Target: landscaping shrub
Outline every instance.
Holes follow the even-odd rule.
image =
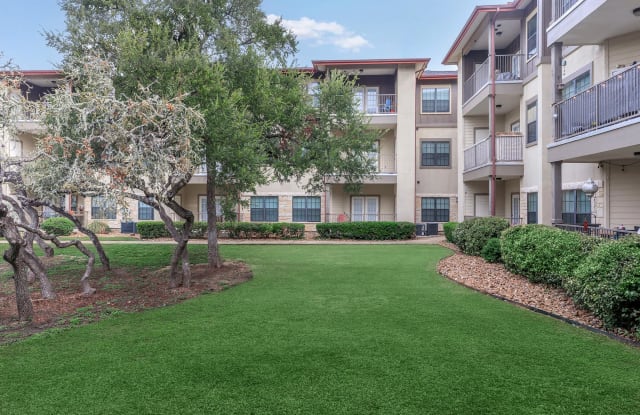
[[[465,253],[471,255],[479,256],[483,248],[489,239],[500,237],[502,231],[509,228],[509,223],[505,218],[491,217],[484,217],[480,218],[474,218],[463,222],[458,225],[453,232],[453,238],[457,246]]]
[[[415,237],[415,224],[408,222],[343,222],[339,223],[320,223],[315,226],[320,237],[331,239],[348,239],[371,240],[405,240]]]
[[[491,263],[496,263],[501,261],[501,244],[499,238],[490,238],[482,249],[481,254],[482,258]]]
[[[443,224],[444,234],[446,238],[447,241],[451,243],[455,243],[454,236],[454,232],[457,227],[458,227],[459,223],[457,222],[448,222]]]
[[[146,221],[142,222],[137,222],[137,231],[142,239],[149,239],[165,237],[170,237],[169,233],[165,226],[164,222],[160,221]]]
[[[46,233],[58,236],[65,236],[70,235],[73,231],[75,227],[74,223],[70,220],[66,218],[62,217],[53,217],[47,219],[42,222],[40,226]]]
[[[640,329],[640,237],[630,237],[618,241],[602,244],[577,267],[573,276],[566,280],[565,287],[576,303],[585,307],[601,318],[607,327],[621,327],[627,329]]]
[[[283,239],[304,239],[305,225],[301,223],[289,223],[279,222],[272,224],[272,230],[273,234],[276,238]]]
[[[193,224],[190,235],[191,238],[201,239],[207,237],[207,229],[208,225],[207,222],[198,221]]]
[[[104,222],[100,221],[95,221],[90,223],[87,227],[89,230],[96,234],[106,234],[110,233],[111,230],[108,224]]]
[[[586,256],[590,252],[602,241],[597,238],[589,237],[576,232],[569,232],[543,225],[524,225],[511,228],[503,233],[501,242],[502,252],[502,260],[509,271],[522,275],[534,283],[545,283],[557,286],[562,285],[563,281],[571,275],[575,269]]]

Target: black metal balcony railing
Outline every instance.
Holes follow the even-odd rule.
[[[523,136],[519,133],[503,134],[496,135],[496,162],[523,162]],[[490,136],[464,150],[464,171],[470,170],[490,164],[491,160],[490,156],[491,146]]]
[[[637,64],[574,96],[554,105],[555,131],[555,141],[560,141],[589,131],[596,130],[636,117],[640,116],[640,64]]]
[[[520,81],[529,74],[531,70],[525,61],[525,55],[521,54],[514,54],[512,55],[496,55],[495,59],[496,83],[507,82]],[[468,79],[464,82],[464,101],[466,102],[491,81],[490,76],[490,58],[487,58]]]
[[[553,0],[553,9],[552,21],[556,21],[566,13],[570,9],[580,0]]]
[[[345,222],[368,221],[396,221],[396,217],[395,214],[367,213],[342,213],[336,214],[332,213],[324,214],[324,222]]]
[[[612,239],[616,240],[631,234],[635,234],[637,231],[630,230],[626,230],[606,228],[598,226],[590,225],[586,227],[583,225],[559,224],[555,224],[554,226],[560,229],[567,231],[574,232],[578,232],[582,233],[586,235],[608,239]]]

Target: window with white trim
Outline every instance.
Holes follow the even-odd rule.
[[[138,201],[138,220],[153,220],[154,218],[154,208],[151,206],[141,201]]]
[[[116,205],[114,200],[101,196],[93,196],[91,199],[91,219],[116,220]]]
[[[421,113],[450,113],[450,88],[446,87],[442,88],[428,87],[423,87],[421,91]]]

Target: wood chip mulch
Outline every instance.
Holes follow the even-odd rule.
[[[455,245],[443,241],[442,245],[454,251],[454,254],[440,261],[437,268],[440,274],[463,285],[476,290],[517,304],[547,314],[581,324],[590,328],[603,331],[616,338],[621,337],[629,341],[635,340],[632,335],[621,330],[606,330],[601,320],[591,313],[576,306],[572,299],[562,290],[542,284],[533,284],[524,277],[507,271],[503,265],[489,263],[480,257],[471,256],[461,253]]]

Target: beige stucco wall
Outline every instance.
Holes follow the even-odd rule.
[[[396,140],[397,180],[395,207],[396,220],[401,221],[414,221],[414,210],[416,166],[415,159],[415,121],[416,101],[415,97],[416,85],[415,65],[399,65],[397,73],[396,86],[398,105]]]
[[[372,184],[362,186],[360,191],[357,195],[346,192],[343,185],[332,185],[329,194],[329,212],[331,216],[331,220],[335,221],[338,215],[342,214],[351,215],[351,202],[352,196],[377,196],[379,199],[379,212],[380,220],[392,220],[397,216],[395,213],[395,186],[391,184],[380,185]],[[413,217],[409,221],[413,222]],[[406,219],[394,219],[396,220],[404,220]]]

